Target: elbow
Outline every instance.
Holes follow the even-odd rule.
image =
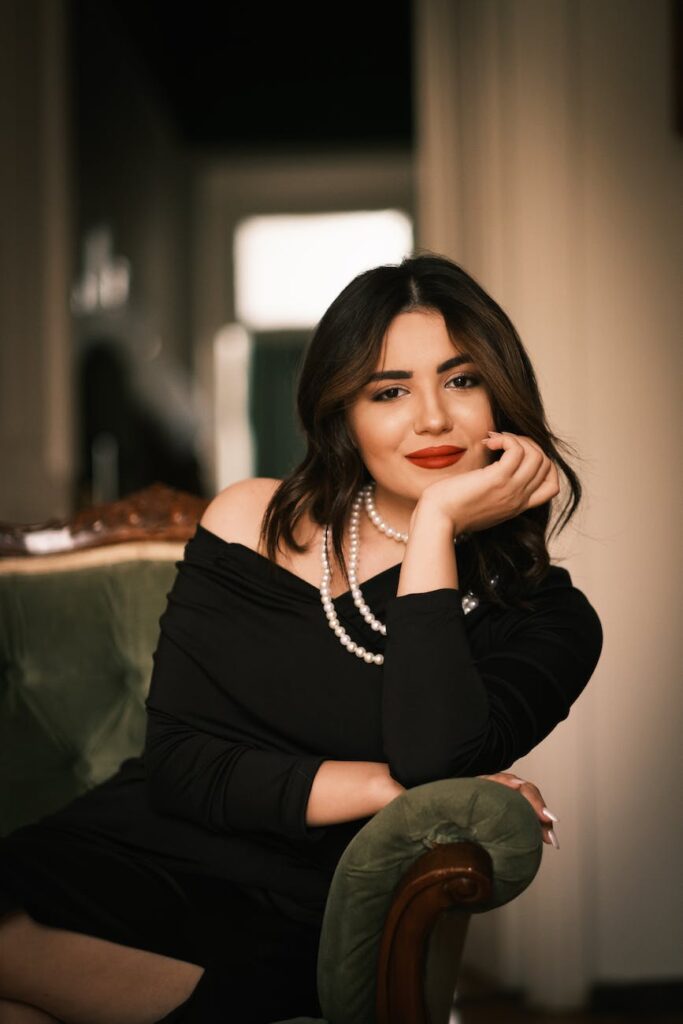
[[[424,776],[412,770],[410,766],[401,762],[389,761],[389,771],[392,778],[407,790],[434,780],[433,778]]]
[[[440,751],[436,746],[427,749],[423,746],[410,748],[405,746],[399,750],[389,753],[387,759],[390,773],[392,778],[407,789],[449,778],[463,777],[471,774],[471,766],[477,761],[482,749],[486,745],[484,736],[478,735],[469,740],[449,745]]]
[[[384,724],[384,754],[391,776],[406,789],[446,779],[467,775],[469,766],[489,741],[493,725],[488,700],[484,698],[480,700],[473,700],[464,708],[443,707],[437,712],[436,708],[426,709],[422,715],[419,707],[413,707],[410,712],[403,708],[389,707],[385,709]]]
[[[393,779],[406,789],[433,782],[458,775],[457,766],[454,760],[442,760],[431,758],[421,758],[402,755],[388,760],[389,771]]]

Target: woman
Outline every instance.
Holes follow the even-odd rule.
[[[563,720],[595,669],[603,640],[598,616],[564,569],[550,565],[545,541],[561,469],[570,491],[554,527],[563,528],[582,496],[579,481],[559,452],[565,446],[549,431],[529,358],[506,314],[462,269],[443,258],[424,255],[359,275],[332,303],[312,338],[300,375],[297,410],[309,445],[303,463],[283,481],[255,479],[230,486],[211,503],[185,553],[163,617],[147,708],[148,726],[144,755],[125,763],[115,777],[54,815],[18,831],[0,846],[4,916],[0,921],[0,1021],[135,1024],[156,1021],[269,1021],[319,1011],[315,989],[316,952],[325,897],[341,852],[365,821],[407,788],[445,777],[483,775],[521,790],[536,809],[545,842],[557,845],[553,821],[536,787],[505,771]]]

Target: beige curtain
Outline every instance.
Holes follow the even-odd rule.
[[[535,1003],[558,1009],[581,1005],[592,985],[683,977],[683,911],[671,895],[683,855],[683,835],[671,799],[678,790],[683,689],[680,677],[680,477],[675,470],[681,433],[679,301],[681,139],[674,129],[670,5],[658,0],[415,0],[418,243],[460,261],[498,299],[519,329],[538,372],[552,429],[577,447],[582,459],[575,465],[587,491],[582,513],[552,549],[599,611],[605,632],[604,654],[591,683],[563,724],[515,769],[540,785],[550,807],[559,815],[559,853],[547,847],[540,873],[530,890],[507,908],[473,923],[469,960],[506,984],[522,986]]]

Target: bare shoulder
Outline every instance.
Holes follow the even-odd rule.
[[[233,483],[217,494],[207,507],[200,521],[205,528],[225,540],[231,542],[238,542],[258,551],[259,532],[264,512],[273,494],[282,481],[278,479],[268,478],[248,478]]]

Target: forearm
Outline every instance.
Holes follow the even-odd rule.
[[[267,832],[296,839],[307,838],[304,817],[309,791],[322,759],[317,757],[292,755],[276,750],[259,749],[200,731],[149,704],[144,759],[147,782],[147,796],[151,807],[162,813],[191,820],[214,831]]]
[[[322,763],[315,776],[307,805],[306,822],[308,826],[324,826],[372,816],[403,791],[404,787],[390,777],[387,764],[373,762],[327,760]]]
[[[459,585],[454,540],[454,527],[451,521],[433,505],[418,503],[411,519],[410,534],[402,564],[396,597],[445,588],[458,589]]]

